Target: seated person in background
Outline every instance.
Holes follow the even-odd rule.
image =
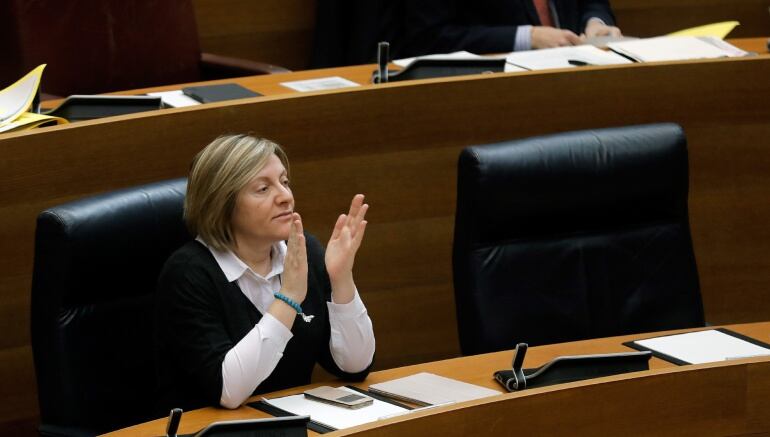
[[[614,26],[614,18],[608,0],[422,0],[405,2],[405,30],[404,41],[398,53],[399,56],[415,56],[436,53],[446,53],[463,50],[475,53],[503,53],[513,51],[546,48],[581,44],[584,37],[611,36],[621,36],[620,30]]]
[[[354,283],[352,270],[356,253],[362,241],[367,223],[364,219],[368,208],[360,194],[353,198],[349,212],[339,216],[326,249],[312,236],[303,234],[303,226],[289,185],[288,160],[280,146],[270,141],[249,135],[228,135],[217,138],[195,157],[190,171],[184,208],[185,220],[196,239],[179,248],[167,261],[159,277],[156,322],[160,406],[165,411],[176,406],[188,409],[218,404],[228,408],[237,408],[256,392],[266,392],[309,383],[316,361],[333,375],[361,381],[368,374],[375,348],[372,324]]]

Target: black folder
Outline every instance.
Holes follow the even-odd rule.
[[[188,87],[182,88],[182,92],[193,99],[202,103],[207,103],[260,96],[262,95],[237,84],[231,83],[225,84],[211,85]]]
[[[484,59],[418,59],[414,61],[401,71],[388,71],[388,82],[407,80],[433,78],[499,72],[504,72],[506,61],[505,59]],[[373,81],[380,82],[376,79],[377,73],[376,70],[373,75]]]
[[[128,114],[160,109],[162,104],[160,96],[123,96],[101,95],[70,95],[57,108],[41,112],[46,115],[61,117],[71,122],[87,120],[104,117]]]

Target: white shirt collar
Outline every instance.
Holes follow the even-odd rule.
[[[287,247],[285,241],[280,241],[273,244],[271,250],[271,271],[265,276],[260,275],[255,272],[233,252],[231,250],[219,251],[210,246],[198,235],[195,239],[206,246],[210,251],[229,282],[236,281],[248,272],[259,278],[267,280],[282,273]]]

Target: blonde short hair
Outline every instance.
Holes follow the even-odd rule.
[[[214,140],[196,155],[191,166],[184,205],[184,218],[192,234],[200,236],[207,244],[218,250],[233,249],[234,241],[231,220],[238,194],[262,169],[273,154],[277,156],[288,171],[289,167],[288,159],[285,153],[277,143],[248,134],[223,135]]]

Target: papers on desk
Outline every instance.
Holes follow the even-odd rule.
[[[741,335],[726,329],[715,329],[658,337],[642,340],[638,340],[626,343],[630,347],[643,350],[651,350],[656,356],[678,364],[697,364],[758,356],[770,356],[770,345]]]
[[[696,37],[688,36],[670,37],[669,36],[608,43],[608,47],[614,51],[637,61],[642,62],[670,61],[730,57],[739,57],[748,55],[748,53],[716,37]]]
[[[612,42],[617,42],[634,40],[639,39],[638,37],[620,36],[621,37],[611,36],[597,36],[595,37],[589,37],[584,40],[584,44],[591,45],[600,49],[606,49],[609,47],[606,45]]]
[[[376,399],[372,405],[356,409],[349,409],[308,399],[302,394],[270,399],[263,399],[263,402],[295,415],[309,415],[312,421],[333,429],[343,429],[412,411],[403,407]],[[351,389],[343,386],[338,388],[352,393],[361,394]]]
[[[501,394],[501,392],[483,387],[429,373],[423,372],[417,374],[369,386],[370,392],[406,401],[420,405],[433,405],[467,401]]]
[[[601,50],[591,45],[583,45],[579,46],[574,46],[535,50],[514,52],[507,55],[507,63],[529,70],[540,70],[558,68],[568,68],[583,65],[603,65],[626,64],[633,63],[629,59],[614,53]]]
[[[393,63],[401,67],[406,68],[415,61],[424,59],[435,60],[466,60],[489,59],[504,59],[508,56],[507,54],[482,56],[465,51],[459,51],[446,54],[435,54],[394,60]],[[506,62],[504,72],[511,72],[528,71],[525,69]]]
[[[456,52],[440,54],[435,54],[399,59],[392,61],[395,65],[405,68],[415,61],[423,59],[444,60],[467,60],[484,59],[484,57],[467,51],[458,51]]]
[[[338,76],[334,76],[330,77],[326,77],[322,78],[298,81],[285,82],[279,83],[283,86],[300,92],[304,92],[324,90],[354,87],[360,86],[360,84]]]
[[[152,96],[161,97],[164,107],[176,108],[189,106],[200,105],[201,103],[184,94],[182,90],[174,90],[172,91],[157,92],[147,93],[147,95]]]
[[[667,36],[692,36],[696,37],[703,36],[711,36],[723,39],[737,26],[741,23],[737,21],[727,21],[723,22],[715,23],[689,28],[685,29],[668,34]]]
[[[36,113],[37,109],[34,104],[35,98],[38,94],[43,71],[47,65],[42,64],[11,85],[0,91],[0,133],[17,131],[47,125],[68,123],[64,118]]]

